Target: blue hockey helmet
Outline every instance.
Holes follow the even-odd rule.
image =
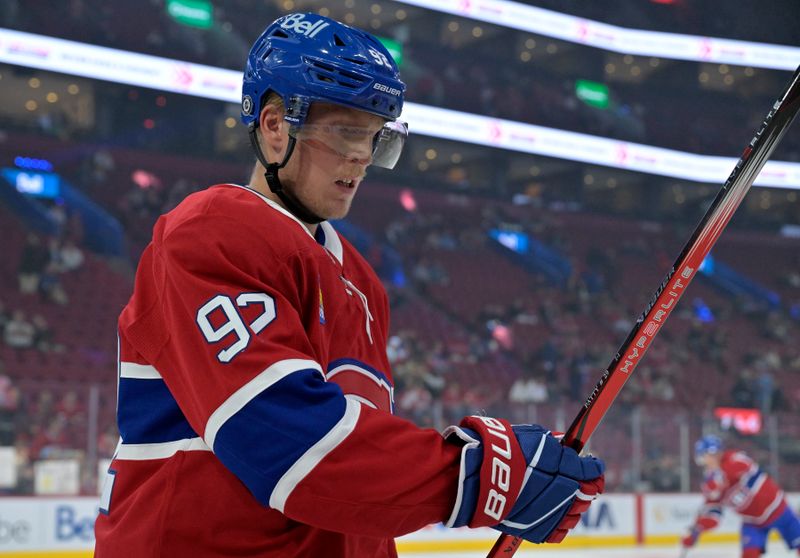
[[[695,444],[695,461],[699,463],[702,457],[707,454],[718,454],[723,450],[724,446],[722,441],[718,436],[712,435],[706,435],[699,439]]]
[[[405,85],[400,79],[397,65],[386,48],[372,35],[323,16],[311,13],[292,13],[278,19],[268,26],[251,48],[243,78],[241,119],[247,125],[258,126],[258,119],[267,93],[273,92],[280,96],[287,110],[286,121],[300,127],[305,119],[309,105],[314,102],[332,103],[372,113],[391,121],[397,120],[402,111]]]
[[[279,18],[267,27],[251,48],[243,76],[241,118],[247,126],[251,144],[257,157],[265,169],[265,177],[270,190],[278,196],[289,211],[305,223],[319,223],[324,217],[315,214],[281,183],[278,173],[288,163],[297,140],[301,138],[309,108],[313,102],[330,103],[374,114],[386,120],[382,128],[372,139],[371,165],[392,169],[398,161],[408,134],[407,125],[396,120],[402,112],[405,84],[400,80],[397,65],[386,48],[372,35],[323,16],[311,13],[292,13]],[[285,108],[284,118],[289,125],[289,142],[282,162],[267,162],[260,147],[256,133],[263,105],[270,93],[278,94]]]

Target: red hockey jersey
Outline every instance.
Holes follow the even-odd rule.
[[[437,431],[420,428],[392,414],[392,379],[387,359],[388,301],[379,280],[361,255],[326,222],[319,225],[315,237],[289,213],[251,189],[234,185],[220,185],[192,195],[156,223],[152,241],[140,260],[133,295],[119,318],[118,422],[121,440],[108,474],[96,528],[97,558],[137,557],[396,557],[393,538],[447,518],[455,504],[461,448],[446,443]]]
[[[786,505],[784,493],[769,475],[761,470],[757,464],[743,452],[728,450],[723,453],[719,469],[707,475],[702,487],[707,502],[697,523],[703,528],[710,528],[717,525],[723,506],[732,508],[740,514],[743,522],[758,526],[768,523],[782,513]]]

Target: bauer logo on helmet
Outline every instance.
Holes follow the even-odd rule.
[[[402,91],[399,89],[390,87],[386,85],[380,83],[376,83],[373,85],[373,89],[384,92],[390,95],[397,96],[401,95]]]

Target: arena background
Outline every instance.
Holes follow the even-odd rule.
[[[156,219],[193,191],[221,182],[246,182],[253,162],[238,106],[241,69],[251,43],[269,21],[289,11],[315,11],[374,32],[396,53],[408,88],[406,118],[412,134],[397,170],[372,170],[347,219],[334,224],[376,266],[390,294],[393,312],[390,345],[397,413],[437,430],[469,413],[480,412],[564,428],[572,419],[800,61],[800,11],[795,2],[655,0],[502,2],[498,0],[316,0],[66,0],[55,2],[4,0],[0,6],[0,231],[3,241],[0,298],[0,555],[89,556],[98,483],[118,441],[114,423],[116,376],[115,319],[130,294],[136,264]],[[606,459],[608,495],[572,538],[567,548],[609,546],[665,545],[653,555],[675,556],[678,534],[693,520],[700,472],[691,461],[691,443],[703,433],[717,433],[752,455],[791,492],[800,490],[800,125],[788,133],[674,314],[591,441],[590,450]],[[403,553],[488,550],[493,532],[459,533],[433,528],[400,541]],[[737,528],[734,517],[709,541],[734,545]],[[732,555],[733,547],[700,547],[695,556]]]

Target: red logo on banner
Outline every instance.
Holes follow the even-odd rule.
[[[502,128],[500,122],[491,122],[489,129],[489,140],[496,143],[500,141],[502,134]]]
[[[188,65],[180,65],[175,67],[175,74],[174,72],[175,83],[180,87],[187,89],[189,88],[193,80],[193,77],[191,69]]]
[[[720,421],[720,425],[724,430],[728,430],[732,428],[743,434],[750,435],[760,433],[762,426],[762,418],[759,409],[720,407],[715,409],[714,414]]]
[[[701,43],[700,48],[699,55],[702,59],[707,60],[711,59],[712,53],[712,42],[710,38],[704,38]]]
[[[580,20],[577,31],[577,37],[580,42],[586,42],[589,31],[589,27],[588,22],[584,20]]]
[[[618,143],[616,151],[616,162],[621,165],[625,164],[628,158],[628,146],[624,143]]]

